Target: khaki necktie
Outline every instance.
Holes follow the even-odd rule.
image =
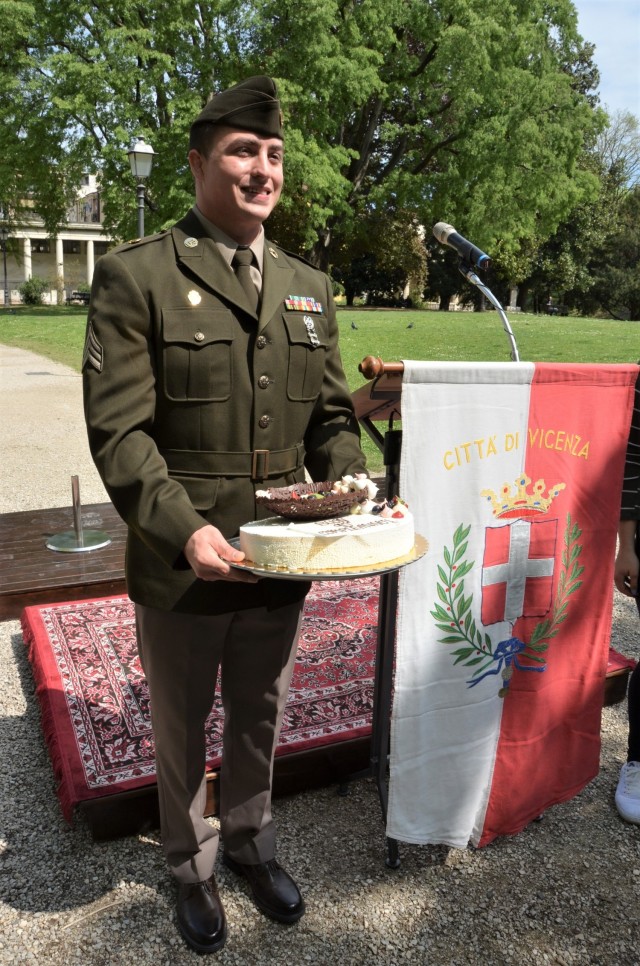
[[[251,275],[250,269],[254,259],[251,249],[247,247],[238,247],[232,261],[232,266],[241,285],[245,292],[254,312],[257,312],[259,301],[259,293]]]

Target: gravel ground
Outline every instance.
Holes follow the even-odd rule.
[[[481,850],[400,845],[401,865],[397,871],[385,868],[383,834],[376,790],[371,780],[357,781],[344,799],[332,787],[275,800],[274,810],[279,830],[279,859],[298,879],[307,901],[307,915],[292,928],[262,918],[235,876],[220,867],[218,878],[229,921],[227,946],[211,961],[246,966],[325,966],[501,964],[590,964],[636,966],[640,961],[637,921],[640,890],[640,827],[624,824],[617,815],[612,797],[626,749],[626,702],[603,710],[601,774],[573,801],[552,809],[516,837],[502,839]],[[0,623],[0,770],[0,964],[31,963],[46,966],[177,966],[198,961],[174,928],[174,893],[156,833],[96,844],[80,818],[67,827],[60,813],[18,621]],[[0,512],[70,504],[70,474],[79,474],[83,503],[100,502],[106,497],[89,459],[82,420],[79,376],[38,356],[0,346],[3,475]],[[640,629],[634,604],[615,593],[612,645],[640,659]]]

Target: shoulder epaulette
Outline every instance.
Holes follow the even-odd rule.
[[[268,242],[267,244],[267,248],[271,247],[276,249],[289,257],[290,257],[302,262],[317,271],[321,271],[306,258],[298,253],[287,250],[276,243]]]
[[[168,233],[169,229],[164,229],[157,233],[139,238],[135,238],[120,244],[110,251],[119,252],[129,250],[134,247],[138,247],[143,245],[152,243],[164,237]]]

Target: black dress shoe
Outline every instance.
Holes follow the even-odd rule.
[[[178,883],[177,916],[180,932],[191,947],[201,953],[214,953],[223,947],[226,937],[226,917],[218,893],[214,876],[205,881],[193,883]]]
[[[223,853],[223,864],[237,874],[246,878],[250,885],[255,903],[264,914],[283,923],[293,923],[301,918],[305,910],[304,901],[296,884],[286,871],[282,869],[276,860],[272,859],[264,863],[244,865]]]

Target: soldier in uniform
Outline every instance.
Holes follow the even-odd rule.
[[[271,806],[273,759],[295,656],[307,582],[257,577],[228,565],[244,556],[228,542],[243,523],[261,516],[255,501],[255,489],[303,481],[306,471],[318,481],[364,470],[359,431],[339,355],[336,316],[329,279],[306,262],[265,240],[263,223],[279,200],[283,181],[283,121],[274,83],[268,77],[253,77],[213,97],[191,126],[189,160],[195,183],[195,207],[169,231],[121,246],[97,261],[91,295],[83,367],[85,409],[91,452],[114,505],[128,526],[126,570],[128,592],[135,605],[139,652],[150,690],[163,846],[178,886],[176,919],[187,944],[201,952],[215,952],[225,943],[226,919],[213,876],[219,833],[205,818],[205,722],[212,705],[219,670],[225,716],[220,789],[220,823],[224,864],[246,880],[258,909],[276,920],[290,924],[302,917],[305,903],[293,879],[277,862]]]

